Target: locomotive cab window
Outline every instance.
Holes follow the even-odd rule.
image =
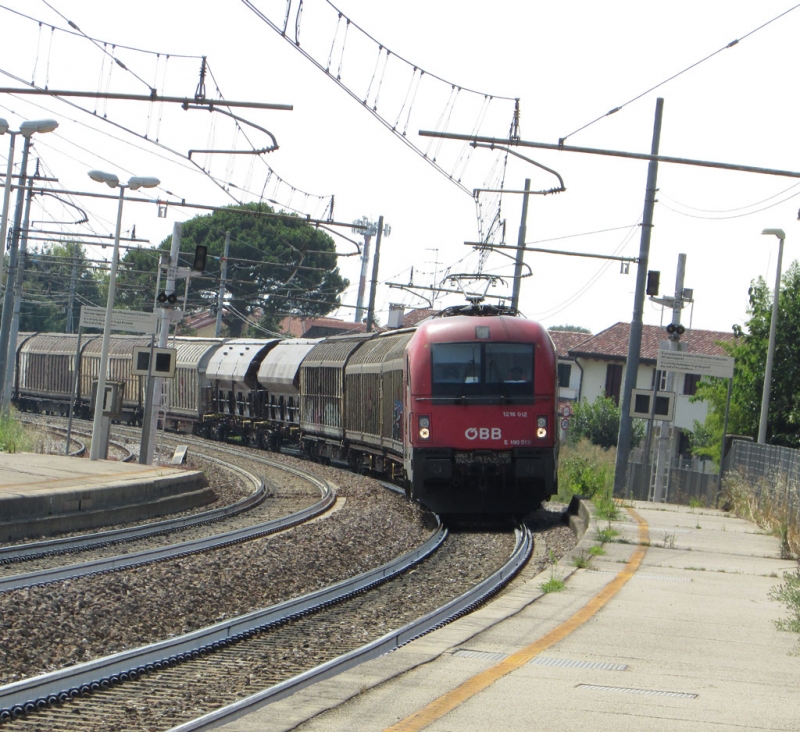
[[[491,342],[487,343],[463,343],[433,344],[431,349],[432,367],[432,396],[436,398],[524,402],[531,403],[533,395],[533,344]]]

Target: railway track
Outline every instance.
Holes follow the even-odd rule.
[[[282,534],[288,553],[264,566],[265,573],[278,562],[291,565],[274,582],[288,599],[242,614],[232,614],[218,623],[192,599],[178,615],[194,614],[213,620],[187,633],[161,629],[158,642],[94,656],[94,660],[14,682],[0,688],[0,724],[11,729],[86,730],[205,729],[294,692],[301,687],[392,649],[464,612],[509,579],[524,562],[532,545],[529,531],[518,529],[516,540],[505,534],[455,533],[444,542],[441,528],[431,536],[425,546],[343,581],[325,581],[326,589],[309,591],[319,577],[347,576],[379,540],[380,532],[361,545],[334,520],[328,519],[318,526],[329,525],[330,537],[305,559],[308,546],[303,539]],[[387,512],[382,507],[363,515],[353,509],[349,521],[363,531],[383,524]],[[226,445],[220,448],[239,461],[253,457],[253,451]],[[93,577],[77,580],[73,592],[83,596]],[[141,606],[138,614],[169,612],[158,604]],[[189,568],[179,563],[172,579],[148,581],[173,583]],[[259,594],[252,577],[240,579],[249,594]],[[347,509],[357,496],[348,490],[347,482],[364,478],[344,478]],[[323,572],[325,562],[339,559],[340,569]],[[22,649],[23,655],[49,654],[46,648]],[[404,501],[398,501],[408,516],[419,510]],[[433,543],[442,548],[421,562]],[[220,571],[219,563],[208,570],[213,581]],[[21,592],[42,593],[48,589],[34,586]],[[48,634],[42,629],[38,642],[46,646]],[[230,581],[244,570],[230,567]],[[211,448],[205,440],[195,444],[204,451]],[[383,546],[385,557],[396,556]],[[292,571],[299,580],[287,579]],[[295,593],[295,585],[307,588]],[[30,607],[37,607],[36,594]]]
[[[49,540],[0,547],[0,591],[49,582],[73,576],[140,564],[141,562],[193,551],[264,535],[307,519],[328,509],[336,499],[331,486],[307,472],[277,463],[261,455],[239,453],[249,469],[207,454],[202,460],[238,476],[249,488],[245,498],[232,504],[209,510],[181,515],[175,518]],[[278,483],[292,477],[293,490],[284,490]],[[199,441],[205,452],[215,452]],[[231,454],[227,451],[216,449],[217,455]],[[182,549],[173,549],[180,542]]]
[[[0,688],[0,721],[10,729],[75,729],[76,720],[82,730],[207,729],[396,647],[468,611],[509,580],[527,558],[531,549],[530,532],[519,528],[513,541],[471,533],[453,535],[445,542],[446,531],[440,526],[424,545],[394,561],[329,588],[186,635]],[[508,555],[479,577],[462,577],[465,554],[473,555],[479,545],[484,553],[487,545],[504,545]]]
[[[265,521],[251,521],[247,526],[226,531],[214,531],[210,535],[161,547],[156,547],[70,565],[53,567],[23,574],[0,577],[0,592],[47,584],[62,580],[143,566],[154,562],[179,559],[194,554],[237,544],[266,536],[308,520],[328,510],[337,498],[329,483],[293,469],[294,473],[318,488],[321,494],[320,499],[302,510]],[[97,534],[68,539],[61,550],[67,553],[107,547],[119,542],[163,536],[185,528],[185,522],[192,526],[206,525],[222,520],[228,515],[235,515],[248,508],[250,502],[247,506],[233,506],[210,513],[211,517],[201,514],[188,518],[114,532],[98,541]],[[250,479],[257,485],[256,495],[263,499],[264,484],[257,476],[249,474]],[[27,551],[25,546],[11,548],[14,552]]]

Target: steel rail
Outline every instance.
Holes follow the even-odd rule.
[[[186,528],[214,522],[237,514],[259,505],[266,497],[266,485],[258,476],[229,463],[210,457],[204,459],[221,465],[239,474],[254,486],[254,491],[251,495],[230,505],[187,516],[118,529],[62,538],[9,546],[0,548],[0,564],[14,563],[57,554],[64,554],[147,538],[151,536],[177,532]]]
[[[532,535],[527,527],[522,526],[516,529],[517,541],[514,551],[505,565],[466,593],[421,618],[366,645],[277,685],[189,722],[172,728],[169,732],[195,732],[201,730],[210,730],[237,719],[257,709],[287,697],[317,682],[333,677],[362,663],[392,651],[466,614],[492,596],[514,576],[529,558],[533,545]]]
[[[0,723],[51,705],[114,686],[129,679],[135,679],[144,674],[218,649],[230,643],[241,641],[267,628],[324,606],[339,602],[394,577],[420,561],[438,548],[447,536],[447,529],[439,522],[438,527],[421,546],[379,567],[318,591],[196,631],[135,649],[129,650],[0,687]]]
[[[328,482],[294,468],[282,466],[284,470],[296,474],[320,488],[322,496],[319,501],[299,511],[273,520],[209,537],[124,555],[30,573],[0,578],[0,592],[46,584],[67,579],[128,569],[155,562],[179,558],[213,549],[222,548],[265,536],[306,521],[328,510],[336,500],[336,493]]]

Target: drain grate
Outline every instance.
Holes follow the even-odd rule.
[[[628,664],[623,664],[604,662],[581,661],[562,658],[556,658],[538,657],[529,662],[535,665],[584,669],[592,669],[616,671],[624,671],[628,669]]]
[[[663,696],[677,698],[692,699],[697,698],[697,694],[690,693],[643,689],[603,686],[587,684],[581,684],[576,688],[598,691],[602,691],[617,692],[653,696]]]
[[[528,662],[535,665],[582,669],[590,669],[620,671],[627,670],[629,665],[606,662],[583,661],[563,658],[543,657],[537,657]],[[501,661],[508,658],[508,654],[496,652],[487,652],[464,649],[459,649],[450,654],[456,657],[496,661]]]
[[[485,660],[490,660],[501,661],[508,658],[508,654],[497,652],[488,652],[460,649],[453,652],[452,655],[458,657]]]

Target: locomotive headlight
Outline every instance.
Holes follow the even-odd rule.
[[[423,440],[428,440],[430,437],[430,420],[429,416],[418,416],[418,430],[419,438]]]
[[[539,416],[537,419],[537,429],[536,433],[538,438],[542,439],[546,437],[548,432],[547,427],[547,423],[548,421],[546,416]]]

